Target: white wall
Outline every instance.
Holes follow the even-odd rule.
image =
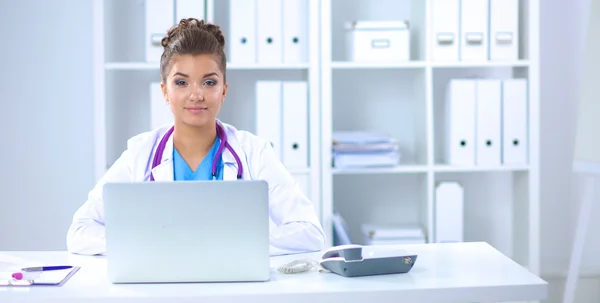
[[[542,248],[542,276],[550,282],[551,289],[549,302],[562,302],[565,275],[568,267],[574,230],[579,210],[579,204],[577,198],[579,191],[579,184],[571,172],[579,88],[579,78],[581,73],[587,21],[587,9],[591,0],[542,0],[541,5],[541,147],[541,195],[542,205],[541,212]],[[584,255],[582,273],[584,277],[580,282],[576,298],[578,302],[600,302],[600,238],[597,233],[589,233]],[[600,204],[593,209],[590,230],[600,231]]]
[[[50,1],[42,0],[4,1],[0,2],[0,32],[2,39],[0,54],[3,64],[0,76],[0,127],[3,131],[1,138],[0,157],[3,162],[0,171],[0,250],[52,250],[65,248],[64,239],[72,214],[85,199],[87,192],[93,184],[92,161],[92,20],[91,1],[71,0]],[[541,0],[541,30],[542,166],[541,194],[542,202],[542,273],[552,282],[551,301],[560,302],[563,276],[566,272],[573,230],[578,209],[570,191],[572,153],[579,74],[581,66],[587,0]],[[595,241],[592,234],[584,258],[585,264],[600,269],[600,237]],[[600,294],[585,291],[589,289],[600,288],[600,279],[586,279],[580,290],[580,298],[587,297],[587,301],[600,301]],[[600,218],[600,205],[594,209],[592,222]],[[594,229],[600,230],[600,223],[592,223]],[[592,274],[600,274],[597,270],[592,269]]]
[[[89,189],[93,185],[92,136],[92,18],[91,1],[71,0],[50,1],[44,0],[1,0],[0,5],[0,54],[2,65],[0,75],[0,162],[0,250],[66,250],[65,235],[73,214],[77,207],[84,202]]]

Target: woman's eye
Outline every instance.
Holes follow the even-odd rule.
[[[207,85],[211,86],[216,85],[216,81],[210,80],[206,80],[205,83],[205,85]]]
[[[179,86],[184,85],[185,85],[185,81],[183,80],[179,80],[174,83]]]

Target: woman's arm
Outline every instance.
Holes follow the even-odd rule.
[[[270,145],[266,143],[261,149],[257,164],[258,170],[254,178],[265,180],[269,185],[269,206],[270,217],[274,224],[270,227],[270,251],[272,255],[318,251],[324,249],[325,239],[323,230],[313,204],[303,193],[298,183],[276,156]]]
[[[106,249],[104,219],[103,194],[103,187],[106,182],[114,182],[127,181],[131,180],[131,171],[129,167],[129,152],[127,149],[118,159],[89,193],[87,200],[74,214],[72,223],[67,234],[67,250],[72,253],[88,255],[105,254]]]

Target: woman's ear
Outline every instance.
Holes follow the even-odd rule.
[[[228,83],[225,83],[223,88],[222,97],[222,103],[224,102],[226,95],[228,87]]]
[[[165,98],[165,103],[168,104],[169,102],[168,98],[167,89],[166,85],[165,85],[162,81],[160,85],[163,96],[164,100]]]

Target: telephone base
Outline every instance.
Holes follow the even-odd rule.
[[[342,258],[336,258],[326,259],[320,262],[320,265],[331,272],[346,277],[354,277],[375,275],[396,274],[408,273],[412,268],[417,258],[417,255],[405,255],[403,256],[372,258],[368,258],[360,260],[347,261]]]

